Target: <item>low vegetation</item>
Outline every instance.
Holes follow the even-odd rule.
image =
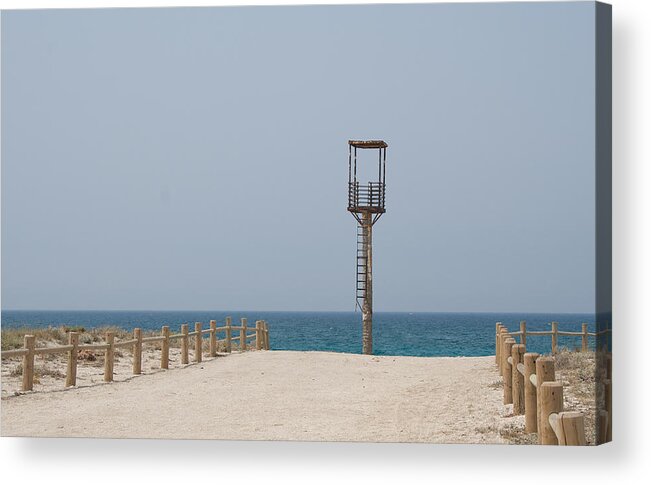
[[[555,363],[556,380],[563,383],[564,411],[577,411],[583,413],[585,417],[584,421],[587,445],[596,444],[595,433],[596,397],[595,352],[583,352],[566,348],[559,348],[559,352],[554,355]],[[524,433],[524,420],[520,417],[510,414],[503,417],[509,419],[497,431],[507,442],[515,444],[538,444],[538,438],[537,433]],[[495,382],[490,384],[491,388],[495,386]]]
[[[556,380],[563,383],[564,411],[577,411],[583,413],[587,444],[596,444],[596,411],[597,389],[595,352],[570,351],[563,348],[555,356]]]
[[[64,345],[68,345],[69,331],[79,332],[79,343],[83,345],[105,342],[107,332],[114,332],[116,341],[133,339],[133,333],[115,326],[106,326],[89,329],[79,326],[63,326],[58,327],[30,328],[25,327],[2,329],[0,339],[2,351],[24,348],[24,335],[34,335],[36,339],[36,347],[48,347]],[[143,338],[162,335],[160,330],[142,330]],[[92,352],[85,351],[80,353],[82,360],[92,360]],[[181,344],[181,339],[170,340],[170,348],[179,348]],[[203,347],[206,351],[209,345],[206,334],[203,341]],[[152,348],[160,350],[161,346],[160,342],[150,344]],[[172,333],[180,333],[180,328],[171,328]],[[193,347],[194,341],[191,336],[190,346]]]
[[[107,332],[114,332],[116,342],[133,339],[133,332],[113,326],[107,326],[89,329],[78,326],[52,326],[41,328],[14,328],[2,329],[0,337],[3,351],[24,348],[24,335],[35,335],[37,348],[52,347],[68,345],[70,331],[79,332],[79,345],[105,344]],[[66,372],[68,353],[36,355],[35,362],[34,384],[38,385],[37,390],[52,390],[62,388]],[[77,385],[88,385],[103,382],[103,370],[106,350],[97,350],[83,349],[78,352]],[[2,398],[20,393],[23,371],[22,364],[22,357],[9,357],[2,360],[1,374],[2,378]],[[114,349],[114,380],[123,380],[132,377],[132,346]],[[160,359],[162,342],[151,342],[143,344],[142,368],[145,373],[160,370]],[[180,362],[182,338],[170,340],[170,362],[172,366]],[[162,335],[160,330],[142,330],[143,338]],[[202,353],[206,354],[209,350],[209,336],[205,333],[202,343]],[[191,362],[194,354],[195,337],[189,336],[189,353]],[[217,352],[226,352],[225,341],[218,341]],[[171,327],[172,335],[180,334],[180,326]],[[237,350],[240,342],[234,341],[232,350]],[[239,332],[234,332],[233,337],[239,336]],[[223,332],[218,337],[224,338]]]
[[[45,376],[55,378],[65,378],[65,374],[56,368],[52,368],[46,365],[36,365],[34,369],[34,381],[36,384],[40,383],[40,378]],[[21,377],[23,372],[22,363],[19,363],[10,370],[9,375],[12,377]]]
[[[44,347],[62,345],[68,344],[68,334],[72,331],[80,333],[80,343],[85,344],[93,343],[103,341],[106,333],[109,331],[115,331],[117,339],[124,338],[130,338],[130,333],[116,327],[103,327],[91,329],[88,332],[84,327],[76,326],[63,326],[56,327],[52,326],[40,328],[30,328],[26,327],[16,328],[3,328],[0,333],[1,349],[6,350],[24,348],[24,335],[34,335],[36,338],[36,347]]]

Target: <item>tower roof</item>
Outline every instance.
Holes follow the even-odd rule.
[[[370,149],[376,148],[374,149],[381,148],[385,148],[389,145],[382,140],[365,140],[367,141],[359,140],[348,140],[349,145],[358,148],[367,149],[372,148]]]

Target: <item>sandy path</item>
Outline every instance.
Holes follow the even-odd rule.
[[[6,436],[43,436],[207,439],[381,441],[502,443],[498,430],[504,421],[505,406],[501,404],[501,390],[492,384],[497,380],[494,357],[454,358],[381,357],[321,352],[261,351],[235,354],[198,364],[142,376],[126,381],[55,392],[38,392],[3,399],[1,405],[1,435]]]

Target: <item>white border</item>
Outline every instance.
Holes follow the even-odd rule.
[[[651,104],[649,100],[651,45],[651,3],[646,0],[613,0],[613,147],[613,290],[615,337],[614,443],[596,448],[564,449],[553,447],[312,443],[125,440],[33,439],[0,438],[0,478],[4,483],[25,482],[116,484],[116,480],[145,483],[208,483],[257,481],[267,483],[326,483],[336,485],[340,482],[377,483],[459,483],[462,478],[481,484],[552,480],[562,482],[630,483],[637,477],[651,476],[650,429],[648,411],[650,400],[646,353],[651,340],[648,329],[651,322],[648,302],[651,298],[651,218],[647,209],[651,206],[651,156],[648,140],[651,135]],[[128,1],[0,1],[1,9],[36,8],[239,5],[304,4],[297,1]],[[398,1],[350,2],[327,2],[315,0],[309,4],[356,3],[407,3]]]

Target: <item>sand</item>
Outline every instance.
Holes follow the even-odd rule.
[[[256,351],[222,356],[200,363],[144,375],[120,382],[97,384],[57,391],[35,392],[2,398],[0,431],[3,436],[199,439],[368,441],[374,442],[507,443],[500,430],[513,425],[509,407],[502,405],[502,394],[493,357],[440,357],[436,358],[373,356],[323,352]]]

